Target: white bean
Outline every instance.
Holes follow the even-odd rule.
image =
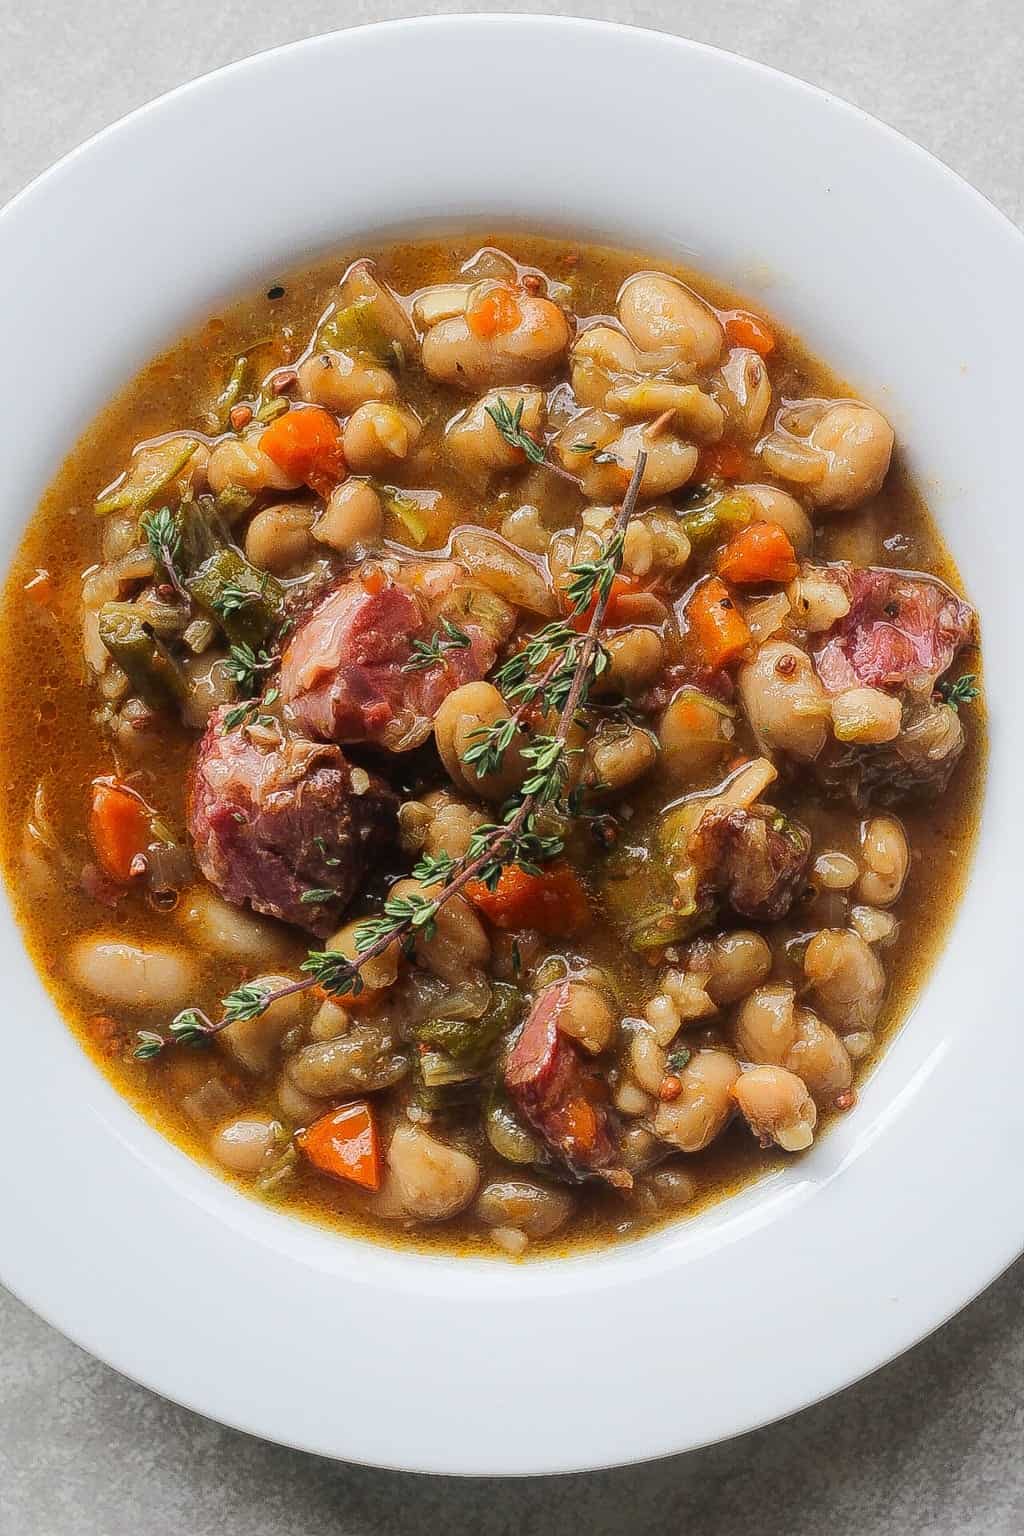
[[[286,1076],[299,1092],[312,1098],[332,1098],[340,1095],[375,1092],[393,1085],[406,1075],[409,1065],[407,1055],[395,1049],[392,1037],[375,1023],[358,1024],[339,1037],[314,1042],[298,1051],[286,1064]]]
[[[894,442],[893,428],[878,411],[859,402],[841,401],[827,409],[810,432],[808,444],[826,457],[825,474],[808,488],[808,497],[817,508],[832,511],[848,510],[859,506],[879,491],[888,471]]]
[[[299,1127],[307,1126],[323,1112],[324,1105],[321,1101],[300,1091],[289,1078],[285,1071],[279,1075],[275,1088],[275,1093],[278,1105],[283,1116],[293,1124]]]
[[[848,855],[838,851],[826,851],[816,857],[812,869],[812,873],[819,887],[830,890],[846,890],[852,887],[857,880],[859,872],[857,862]]]
[[[567,986],[565,1000],[558,1013],[557,1026],[560,1032],[578,1041],[588,1053],[596,1055],[608,1048],[615,1032],[617,1020],[603,992],[583,982],[571,981]]]
[[[899,699],[874,687],[856,687],[844,691],[833,698],[831,704],[833,730],[837,740],[872,745],[894,740],[901,730],[902,707]]]
[[[784,1066],[800,1077],[817,1100],[832,1100],[850,1087],[853,1073],[851,1058],[843,1042],[832,1028],[816,1017],[810,1010],[800,1009],[797,1013],[797,1036],[785,1057]]]
[[[752,661],[742,664],[738,676],[739,692],[747,718],[764,751],[780,750],[802,760],[813,760],[821,750],[828,734],[829,700],[806,653],[790,642],[778,640],[762,644]]]
[[[232,1172],[251,1176],[257,1174],[272,1157],[281,1137],[283,1129],[279,1122],[267,1115],[255,1113],[234,1118],[218,1128],[211,1139],[210,1148],[215,1159]]]
[[[358,407],[349,418],[343,430],[342,443],[346,463],[355,475],[383,473],[409,458],[419,442],[423,426],[414,412],[403,406],[380,402],[369,402]]]
[[[244,438],[228,438],[217,444],[211,452],[207,473],[211,489],[216,495],[232,486],[255,493],[264,490],[288,490],[297,488],[300,482],[284,473],[260,447],[261,430]]]
[[[159,1008],[172,1010],[187,1001],[194,992],[198,981],[198,966],[187,950],[150,943],[132,943],[106,934],[80,938],[72,948],[69,959],[69,973],[76,984],[109,1002],[130,1008],[145,1009]]]
[[[734,430],[741,437],[752,441],[759,434],[771,403],[771,384],[766,364],[756,351],[741,348],[730,351],[716,378],[712,382],[712,391]]]
[[[764,1142],[774,1142],[784,1150],[793,1152],[804,1150],[812,1144],[817,1117],[816,1107],[805,1084],[798,1076],[781,1066],[755,1066],[743,1074],[735,1084],[735,1098],[752,1131]]]
[[[398,386],[394,377],[387,369],[358,355],[352,355],[345,351],[325,351],[309,358],[298,367],[299,391],[306,402],[319,405],[340,416],[346,416],[368,401],[391,402],[398,398]]]
[[[259,1016],[230,1024],[218,1034],[217,1039],[245,1069],[259,1075],[268,1070],[286,1033],[300,1023],[307,1005],[306,994],[298,993],[277,999]],[[250,984],[268,993],[286,986],[296,978],[285,975],[269,974],[256,977]]]
[[[380,498],[370,483],[362,479],[351,477],[333,490],[321,515],[311,530],[314,539],[344,554],[357,545],[371,545],[379,541],[383,520],[383,511]]]
[[[442,980],[455,984],[466,981],[468,974],[486,969],[490,959],[490,942],[486,931],[472,904],[459,894],[449,898],[437,913],[434,933],[429,939],[420,933],[415,943],[418,961]],[[406,879],[396,882],[390,893],[397,898],[413,895],[430,897],[436,893],[436,886],[425,886],[417,880]]]
[[[201,886],[188,891],[176,910],[176,916],[190,933],[194,941],[221,956],[244,963],[271,964],[282,961],[290,947],[287,933],[275,924],[223,900],[207,887]]]
[[[839,929],[823,929],[814,935],[807,948],[804,964],[807,977],[817,998],[819,1007],[827,1020],[844,1033],[872,1028],[880,1012],[885,990],[885,974],[880,962],[868,944],[856,933]]]
[[[420,1128],[409,1124],[402,1124],[394,1131],[387,1153],[387,1159],[400,1200],[407,1215],[422,1220],[444,1220],[456,1214],[473,1200],[479,1183],[480,1171],[477,1163],[471,1156],[436,1139]]]
[[[567,1192],[521,1179],[505,1179],[487,1184],[478,1194],[473,1213],[488,1226],[516,1228],[533,1240],[548,1237],[565,1224],[573,1210],[573,1199]]]
[[[264,570],[280,575],[308,558],[314,546],[310,531],[314,516],[312,507],[298,503],[283,503],[268,507],[257,513],[250,523],[245,536],[245,553],[251,563]]]
[[[807,514],[797,500],[787,492],[774,487],[758,484],[745,484],[737,486],[737,491],[754,500],[759,518],[776,523],[781,526],[798,554],[805,555],[810,553],[813,543],[813,526]]]
[[[700,368],[710,367],[719,359],[725,337],[721,325],[714,313],[694,292],[675,278],[656,272],[642,272],[628,278],[620,291],[617,302],[619,318],[630,338],[639,349],[651,352],[670,347],[681,362]]]
[[[493,335],[481,336],[473,326],[471,302],[470,315],[458,315],[441,321],[427,332],[422,345],[422,362],[427,375],[441,382],[475,391],[507,385],[540,382],[549,377],[567,350],[570,338],[569,326],[563,311],[549,299],[497,289],[498,294],[504,293],[505,314]],[[484,291],[476,302],[482,304],[494,302]]]
[[[603,407],[608,391],[618,375],[636,375],[640,366],[636,348],[623,332],[604,324],[597,324],[578,334],[572,349],[572,390],[581,406]]]
[[[680,690],[665,708],[658,724],[658,735],[661,746],[661,762],[668,777],[675,783],[687,785],[707,780],[708,775],[720,764],[735,734],[732,710],[726,705],[688,685]]]
[[[651,733],[642,727],[633,723],[602,722],[587,742],[586,759],[595,784],[603,793],[618,792],[644,775],[653,767],[657,757],[657,744]]]
[[[760,986],[746,998],[738,1012],[735,1023],[736,1043],[742,1057],[748,1061],[761,1064],[783,1064],[797,1037],[797,1027],[795,1013],[795,993],[793,987],[783,983]]]
[[[665,651],[664,642],[655,630],[638,627],[618,631],[608,636],[604,643],[608,656],[608,666],[600,677],[596,693],[616,692],[631,697],[641,692],[653,682],[663,667]]]
[[[739,1067],[734,1057],[722,1049],[711,1048],[698,1050],[678,1075],[682,1086],[679,1097],[659,1104],[654,1123],[655,1134],[685,1152],[696,1152],[704,1149],[725,1127],[733,1108],[732,1089],[739,1075]]]
[[[866,868],[860,879],[858,893],[864,902],[876,907],[884,907],[892,904],[900,897],[909,869],[909,850],[905,833],[899,821],[890,816],[876,816],[867,821],[862,828],[862,853]]]
[[[518,468],[526,461],[523,451],[509,444],[499,431],[491,413],[500,410],[502,403],[507,411],[514,414],[521,409],[520,424],[522,430],[538,439],[543,430],[545,414],[545,400],[541,392],[510,389],[489,393],[450,423],[445,434],[445,444],[453,461],[468,478],[482,485],[493,474]]]
[[[526,770],[516,736],[505,750],[501,766],[497,771],[484,775],[478,773],[476,764],[465,759],[479,744],[479,732],[509,718],[509,706],[494,685],[485,681],[477,681],[455,689],[441,702],[434,719],[435,743],[443,764],[455,786],[492,800],[503,801],[521,784]]]

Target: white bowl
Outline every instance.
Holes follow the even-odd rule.
[[[0,1269],[15,1293],[87,1349],[173,1400],[271,1439],[367,1463],[440,1472],[527,1473],[596,1467],[690,1448],[787,1414],[875,1368],[951,1316],[1022,1249],[1024,1105],[1018,957],[1022,825],[1015,781],[1023,752],[1019,683],[1019,413],[1024,243],[1009,223],[937,161],[854,109],[768,69],[688,42],[595,23],[520,16],[409,21],[329,36],[249,60],[176,91],[95,138],[32,185],[0,217],[0,287],[7,294],[3,558],[77,433],[133,370],[218,298],[331,245],[436,220],[583,231],[690,261],[760,300],[890,415],[983,615],[992,751],[983,828],[970,888],[948,947],[916,1012],[866,1086],[859,1105],[805,1157],[703,1216],[610,1251],[521,1266],[398,1253],[316,1229],[239,1196],[148,1128],[81,1054],[47,998],[7,911],[0,917],[0,960],[4,976],[4,1156],[0,1161]]]

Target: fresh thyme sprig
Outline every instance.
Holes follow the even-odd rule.
[[[578,486],[578,478],[548,457],[546,446],[522,426],[524,401],[521,397],[515,407],[510,407],[504,397],[499,396],[493,405],[485,406],[485,412],[490,417],[502,438],[512,448],[522,452],[530,463],[543,467]]]
[[[146,541],[155,564],[162,568],[174,589],[185,602],[190,602],[190,596],[182,581],[177,562],[181,552],[181,532],[176,518],[169,508],[165,507],[158,510],[144,514],[139,523],[139,529]]]
[[[935,691],[940,699],[956,712],[961,704],[971,703],[980,697],[980,688],[977,684],[977,674],[964,674],[955,680],[948,679],[939,682]]]
[[[532,873],[563,850],[562,839],[541,831],[537,812],[562,800],[569,775],[570,736],[607,655],[598,640],[614,578],[622,559],[622,534],[635,508],[647,457],[640,452],[607,546],[607,575],[600,560],[571,570],[570,575],[582,578],[576,615],[590,617],[582,635],[569,626],[547,626],[572,648],[574,663],[554,732],[535,736],[523,753],[530,769],[518,795],[509,802],[502,821],[476,827],[465,855],[455,862],[447,856],[423,856],[412,872],[425,886],[426,892],[387,896],[380,913],[356,925],[354,958],[335,950],[310,951],[302,966],[303,978],[271,990],[249,982],[222,999],[222,1016],[214,1021],[195,1007],[175,1016],[166,1035],[140,1031],[135,1055],[149,1061],[169,1046],[202,1041],[235,1022],[259,1017],[276,1000],[316,987],[337,998],[363,991],[362,968],[397,943],[410,954],[417,938],[431,938],[440,908],[475,880],[494,890],[504,869],[513,863]],[[529,642],[523,649],[548,662],[549,690],[564,663],[551,633],[546,640]],[[513,687],[522,689],[529,679],[529,655],[524,666],[513,668]]]
[[[231,646],[223,664],[225,673],[234,683],[239,693],[249,698],[257,693],[261,685],[261,674],[272,668],[276,659],[264,649],[257,650],[247,643],[239,643]]]
[[[250,699],[231,709],[225,714],[221,723],[221,735],[226,734],[239,727],[257,725],[272,728],[279,723],[272,715],[261,713],[261,709],[271,707],[279,697],[279,692],[276,688],[268,691],[261,699]]]
[[[441,627],[428,641],[414,640],[411,645],[412,654],[402,667],[402,672],[412,672],[427,669],[435,665],[445,665],[445,654],[454,650],[465,649],[471,645],[471,637],[446,618],[441,618]]]
[[[508,445],[522,452],[531,463],[540,464],[546,460],[546,447],[521,426],[525,400],[521,397],[512,410],[504,398],[499,396],[493,406],[485,406],[485,411],[494,423],[499,433]]]

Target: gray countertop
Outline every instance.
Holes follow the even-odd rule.
[[[0,1531],[30,1536],[280,1536],[405,1536],[437,1529],[494,1536],[580,1529],[592,1533],[756,1533],[760,1536],[891,1536],[1006,1536],[1024,1529],[1022,1263],[938,1334],[868,1381],[781,1424],[710,1449],[643,1467],[546,1480],[451,1480],[379,1472],[326,1462],[261,1443],[172,1406],[91,1359],[0,1290]],[[388,0],[310,0],[291,6],[259,0],[155,0],[138,7],[108,0],[51,0],[31,8],[19,0],[0,0],[0,197],[6,199],[66,150],[133,107],[195,75],[264,48],[336,27],[421,12],[518,9],[594,15],[678,32],[764,61],[851,99],[941,156],[1019,223],[1024,221],[1024,15],[1020,0],[861,0],[855,5],[823,0],[584,0],[584,4],[395,4]]]

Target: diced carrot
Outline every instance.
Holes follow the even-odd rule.
[[[539,874],[532,874],[517,865],[509,865],[503,869],[496,889],[492,891],[481,881],[469,881],[465,888],[465,894],[497,928],[508,930],[531,928],[550,936],[564,936],[577,933],[590,925],[592,914],[586,890],[572,866],[563,861],[544,866]]]
[[[310,406],[300,409],[290,409],[267,426],[261,435],[259,447],[289,477],[304,482],[320,495],[326,495],[345,477],[346,471],[341,429],[333,415],[320,407]]]
[[[113,778],[99,778],[93,781],[92,804],[90,818],[90,835],[97,858],[104,871],[117,881],[127,882],[131,877],[131,866],[135,857],[144,851],[152,840],[152,810],[140,796],[126,785]]]
[[[381,1165],[379,1141],[375,1119],[369,1103],[363,1099],[342,1105],[320,1117],[295,1137],[298,1147],[315,1168],[334,1177],[374,1191],[381,1187]]]
[[[736,660],[751,640],[750,632],[723,582],[713,577],[702,582],[695,590],[686,608],[686,616],[689,628],[700,649],[702,661],[712,669],[721,668]]]
[[[751,349],[763,357],[767,357],[775,349],[776,343],[775,335],[765,322],[755,315],[742,311],[735,311],[726,319],[725,328],[727,339],[737,346]]]
[[[579,1096],[569,1101],[563,1112],[563,1116],[566,1135],[573,1145],[573,1151],[577,1154],[591,1150],[596,1142],[598,1131],[598,1118],[595,1110],[585,1097]]]
[[[639,593],[642,589],[639,583],[631,578],[616,574],[613,579],[609,600],[606,608],[604,621],[607,626],[616,623],[616,611],[621,598]],[[598,601],[597,591],[585,612],[580,614],[573,614],[569,619],[569,625],[580,633],[585,633],[588,629]]]
[[[364,589],[372,595],[378,595],[387,584],[386,574],[380,566],[374,562],[363,566],[359,573],[359,580]]]
[[[748,466],[748,454],[736,443],[723,442],[706,448],[700,454],[697,471],[697,478],[704,480],[717,478],[735,480],[744,475]]]
[[[721,576],[732,583],[741,585],[768,582],[788,583],[797,576],[798,565],[792,544],[782,527],[777,522],[758,520],[737,531],[718,558],[718,569]]]
[[[467,324],[472,333],[480,339],[487,339],[514,330],[521,320],[521,309],[514,295],[507,288],[494,288],[482,296],[466,313]]]
[[[55,596],[55,589],[49,571],[39,568],[32,579],[26,583],[23,589],[26,596],[41,608],[45,608],[51,605]]]

